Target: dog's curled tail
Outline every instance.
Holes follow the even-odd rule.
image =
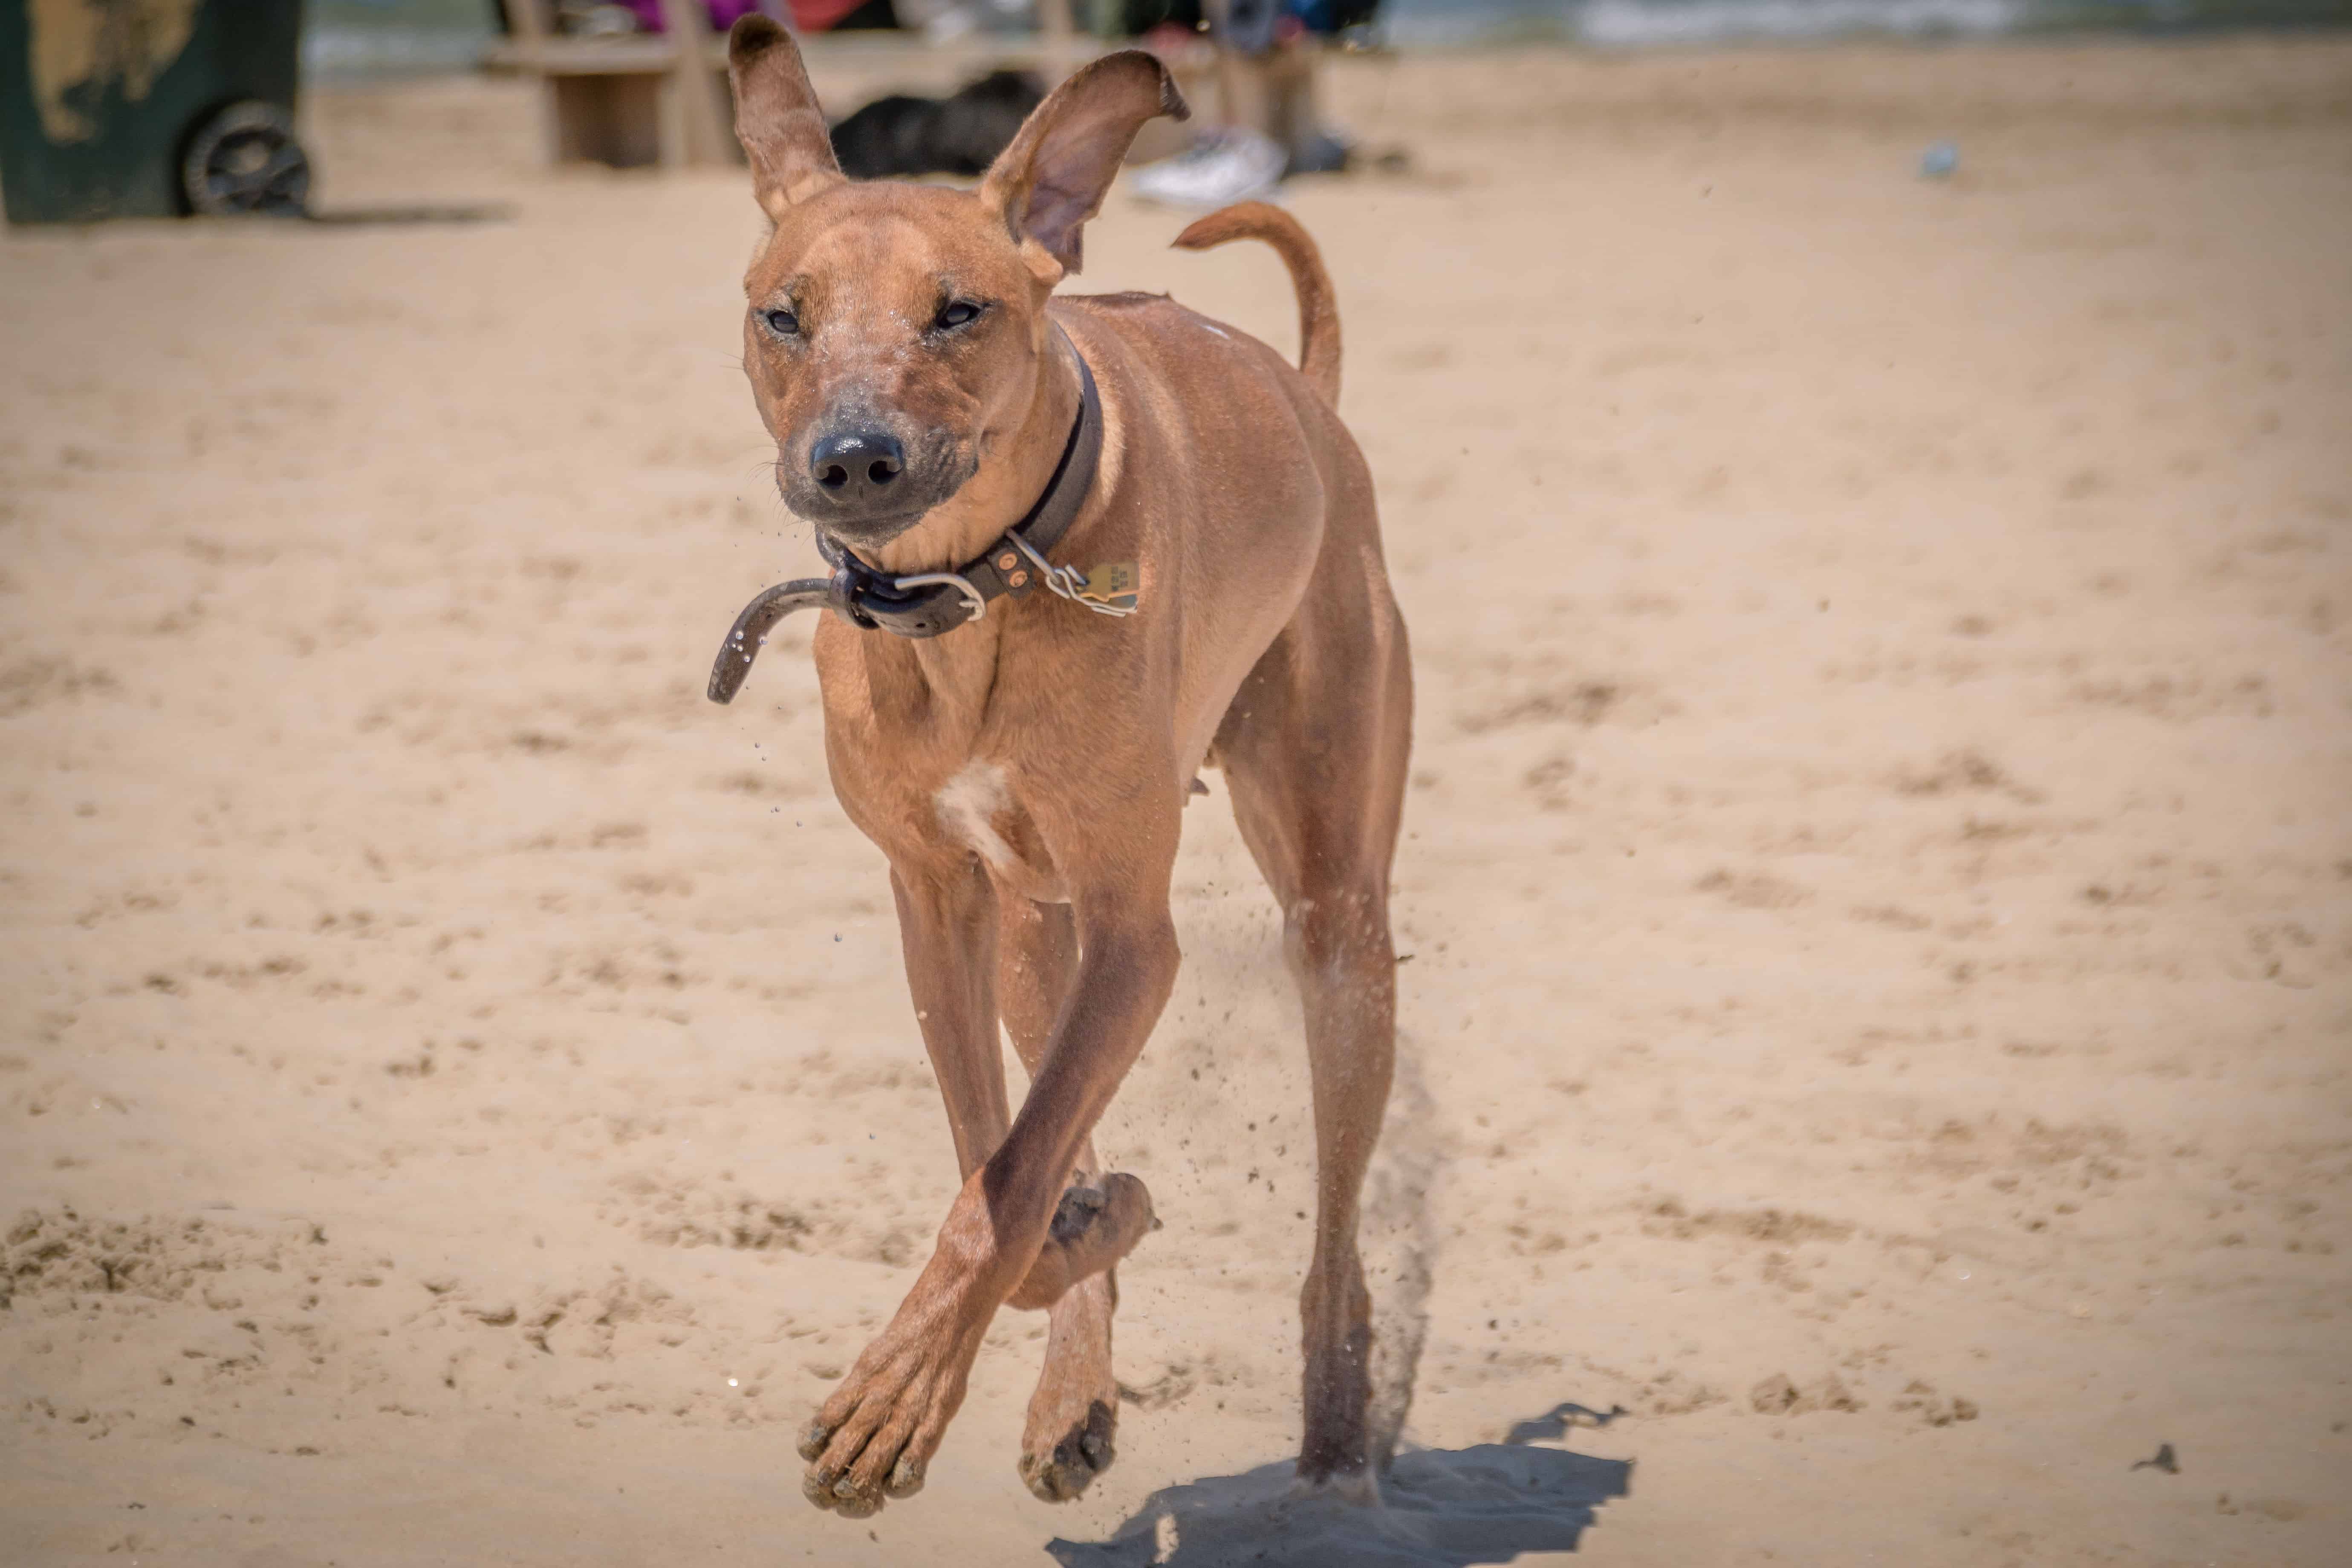
[[[1300,371],[1328,404],[1336,407],[1340,374],[1340,330],[1331,283],[1315,242],[1299,223],[1283,209],[1260,202],[1244,202],[1218,210],[1191,224],[1172,243],[1178,247],[1201,251],[1237,239],[1258,239],[1274,248],[1289,270],[1297,300],[1301,331]]]

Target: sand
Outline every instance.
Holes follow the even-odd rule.
[[[1350,65],[1334,100],[1413,173],[1304,184],[1293,198],[1338,273],[1349,347],[1344,409],[1375,468],[1421,680],[1417,751],[1396,893],[1409,1073],[1378,1198],[1385,1323],[1410,1327],[1415,1259],[1432,1278],[1411,1436],[1423,1484],[1468,1474],[1516,1424],[1580,1403],[1503,1457],[1556,1486],[1521,1533],[1598,1564],[2327,1564],[2352,1560],[2352,47],[2314,41],[1409,60]],[[1003,1315],[923,1497],[853,1524],[801,1502],[791,1435],[909,1281],[955,1182],[950,1145],[904,992],[881,863],[830,797],[800,623],[726,710],[699,696],[715,640],[748,595],[814,559],[772,491],[737,355],[739,273],[759,226],[740,177],[540,173],[516,85],[465,81],[318,93],[307,110],[329,205],[510,201],[509,223],[311,228],[131,226],[0,240],[0,1561],[232,1564],[1045,1563],[1135,1521],[1136,1541],[1063,1561],[1216,1563],[1219,1521],[1296,1443],[1296,1315],[1310,1171],[1301,1052],[1269,906],[1216,795],[1192,806],[1177,896],[1185,977],[1100,1136],[1168,1219],[1122,1269],[1120,1461],[1078,1504],[1033,1501],[1013,1467],[1043,1321]],[[1270,256],[1166,251],[1182,217],[1112,197],[1077,288],[1160,288],[1288,346],[1292,306]],[[1313,1521],[1258,1540],[1269,1562],[1460,1562],[1430,1547],[1307,1549]],[[1915,173],[1937,138],[1959,146],[1951,181]]]

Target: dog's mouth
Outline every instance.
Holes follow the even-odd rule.
[[[917,526],[928,513],[929,509],[848,519],[828,513],[813,516],[795,508],[796,514],[815,524],[825,533],[853,547],[870,548],[884,545]]]

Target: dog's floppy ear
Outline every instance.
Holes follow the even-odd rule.
[[[831,143],[824,117],[793,37],[774,21],[755,12],[736,20],[729,37],[729,72],[735,107],[735,132],[750,160],[756,199],[772,220],[781,221],[789,207],[845,181]]]
[[[1135,135],[1145,121],[1164,113],[1181,121],[1191,113],[1168,70],[1155,56],[1139,49],[1105,55],[1075,73],[1030,114],[1011,143],[992,165],[978,190],[982,200],[1001,213],[1016,240],[1034,241],[1068,274],[1081,270],[1081,227],[1097,212]]]

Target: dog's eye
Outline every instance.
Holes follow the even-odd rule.
[[[793,312],[788,310],[775,309],[763,312],[763,318],[770,330],[780,336],[793,336],[798,334],[799,321]]]
[[[939,314],[936,324],[940,329],[952,329],[968,324],[982,314],[982,306],[971,301],[958,300],[948,305]]]

